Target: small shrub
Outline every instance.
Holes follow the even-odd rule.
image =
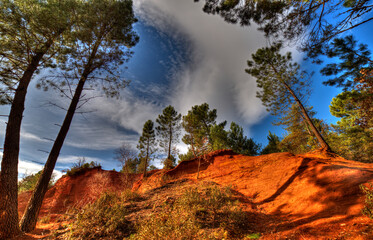
[[[96,202],[87,205],[80,210],[76,216],[76,220],[70,225],[70,236],[67,238],[76,239],[122,239],[130,233],[132,228],[131,223],[125,219],[127,211],[124,205],[124,198],[113,193],[105,193]]]
[[[101,166],[99,163],[92,161],[90,163],[86,163],[84,158],[81,159],[77,159],[79,160],[75,163],[73,165],[70,169],[66,170],[65,171],[67,176],[73,176],[83,172],[88,169],[99,168],[101,168]]]
[[[365,194],[365,205],[363,209],[362,208],[362,213],[367,216],[371,219],[373,219],[373,184],[369,183],[369,186],[366,186],[362,184],[361,183],[360,188]]]

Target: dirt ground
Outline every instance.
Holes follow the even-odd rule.
[[[338,156],[321,151],[316,151],[301,155],[295,155],[288,153],[280,153],[251,157],[238,155],[229,150],[222,150],[210,154],[199,159],[180,163],[176,168],[168,171],[152,171],[147,178],[143,179],[141,174],[133,174],[128,176],[114,171],[106,171],[96,168],[71,177],[64,176],[48,191],[41,210],[40,219],[47,223],[38,223],[37,228],[33,233],[22,236],[17,239],[41,239],[47,237],[51,230],[59,228],[61,224],[58,219],[68,208],[81,206],[96,199],[103,191],[122,191],[127,188],[145,195],[144,204],[151,204],[145,201],[155,201],[154,197],[160,201],[169,197],[172,192],[167,186],[172,183],[181,181],[185,184],[201,184],[205,182],[212,182],[222,186],[231,186],[243,207],[252,218],[256,226],[256,230],[261,233],[263,239],[373,239],[373,224],[371,220],[360,213],[364,203],[364,196],[359,188],[359,184],[366,184],[373,181],[373,164],[369,164],[346,160]],[[19,195],[19,213],[22,215],[31,193],[27,192]],[[196,180],[199,160],[201,163],[199,177]],[[140,204],[133,216],[142,212]]]

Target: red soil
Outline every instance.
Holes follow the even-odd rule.
[[[362,163],[346,160],[338,156],[319,151],[301,155],[295,155],[288,153],[279,153],[253,157],[238,155],[229,150],[224,150],[212,153],[200,159],[201,163],[198,181],[212,181],[224,186],[229,185],[242,196],[241,200],[246,206],[248,211],[255,212],[265,239],[373,239],[373,230],[371,222],[367,217],[362,216],[361,211],[364,204],[364,197],[359,188],[359,184],[365,184],[373,180],[373,164]],[[132,190],[143,192],[162,186],[166,182],[177,180],[183,178],[196,179],[199,159],[180,163],[175,169],[167,171],[152,171],[144,182],[141,175],[131,175],[128,181],[124,180],[123,174],[112,171],[105,171],[98,169],[91,170],[77,176],[69,177],[65,176],[57,181],[56,185],[48,191],[40,215],[63,213],[68,206],[82,204],[95,199],[104,191],[108,190],[119,191],[133,186]],[[24,193],[19,196],[20,207],[18,211],[23,212],[29,193]]]
[[[370,220],[360,214],[364,204],[364,196],[359,188],[359,184],[365,184],[373,180],[373,164],[369,164],[346,160],[338,156],[319,151],[301,155],[295,155],[288,153],[278,153],[253,157],[238,155],[228,150],[215,152],[201,159],[201,165],[199,179],[212,181],[224,186],[231,185],[233,189],[242,194],[244,201],[250,202],[252,206],[262,213],[272,217],[274,223],[263,223],[268,232],[275,232],[267,235],[266,239],[278,239],[287,235],[288,239],[327,239],[357,239],[353,232],[365,231],[366,224],[370,225]],[[198,166],[198,159],[180,163],[176,168],[164,173],[160,172],[152,175],[146,182],[137,182],[134,187],[141,192],[146,191],[162,184],[161,179],[196,178]],[[359,239],[373,239],[372,233],[367,233],[365,238]],[[336,238],[342,234],[347,235]]]
[[[53,187],[47,191],[40,213],[40,217],[57,214],[65,213],[69,207],[79,207],[98,198],[104,191],[111,191],[120,192],[126,189],[131,189],[134,182],[140,178],[140,174],[133,174],[127,175],[114,171],[107,171],[103,170],[100,168],[88,169],[73,176],[69,176],[65,175],[57,181]],[[31,192],[26,192],[19,195],[19,214],[21,215],[25,209],[28,201],[31,195]]]

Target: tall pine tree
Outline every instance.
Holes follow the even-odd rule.
[[[156,150],[155,133],[154,128],[154,124],[152,120],[147,120],[144,125],[142,134],[139,139],[139,143],[138,143],[137,147],[140,151],[139,157],[140,157],[142,163],[143,169],[143,176],[146,177],[147,175],[147,169],[150,161],[152,157]]]
[[[167,169],[174,167],[175,163],[175,158],[172,154],[176,154],[175,151],[174,145],[179,142],[179,137],[181,129],[181,114],[178,114],[176,110],[170,105],[164,109],[161,115],[160,114],[156,120],[158,125],[156,128],[159,139],[159,143],[160,147],[164,150],[168,157],[164,161],[164,168]]]

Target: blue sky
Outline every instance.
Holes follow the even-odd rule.
[[[163,108],[171,104],[183,115],[194,105],[206,102],[218,111],[218,121],[234,121],[243,126],[246,135],[265,145],[269,130],[281,136],[283,132],[280,127],[275,127],[270,124],[275,119],[267,113],[259,100],[255,97],[256,87],[255,80],[245,73],[246,61],[258,48],[265,46],[266,42],[261,33],[256,31],[256,26],[244,28],[226,23],[220,17],[204,14],[200,3],[183,0],[134,0],[135,13],[140,20],[135,27],[140,37],[140,43],[133,49],[135,54],[127,65],[128,69],[123,71],[124,76],[131,80],[131,85],[122,91],[120,99],[97,98],[86,104],[83,110],[91,113],[79,114],[75,116],[56,167],[57,172],[66,169],[81,157],[101,163],[104,169],[119,169],[117,162],[113,160],[114,150],[120,147],[122,143],[128,143],[135,147],[145,121],[149,119],[155,120]],[[58,131],[58,125],[63,122],[64,111],[50,106],[48,102],[58,103],[65,106],[69,104],[67,99],[59,98],[54,91],[44,92],[34,88],[37,79],[34,79],[27,97],[21,136],[21,145],[19,174],[36,172],[41,169],[48,156],[44,152],[51,149],[52,143],[49,139],[54,139]],[[337,120],[329,114],[329,102],[341,90],[331,87],[325,87],[320,83],[325,79],[318,73],[320,66],[303,63],[304,68],[310,71],[315,71],[313,86],[313,93],[310,97],[310,103],[318,113],[318,117],[330,123]],[[355,32],[360,39],[369,39],[369,26],[367,25]],[[3,145],[6,118],[0,118],[0,145]],[[9,107],[1,106],[0,115],[8,115]],[[302,56],[294,50],[296,60],[302,61]],[[186,146],[179,144],[180,152],[186,152]],[[160,161],[156,160],[153,164],[160,167]]]

